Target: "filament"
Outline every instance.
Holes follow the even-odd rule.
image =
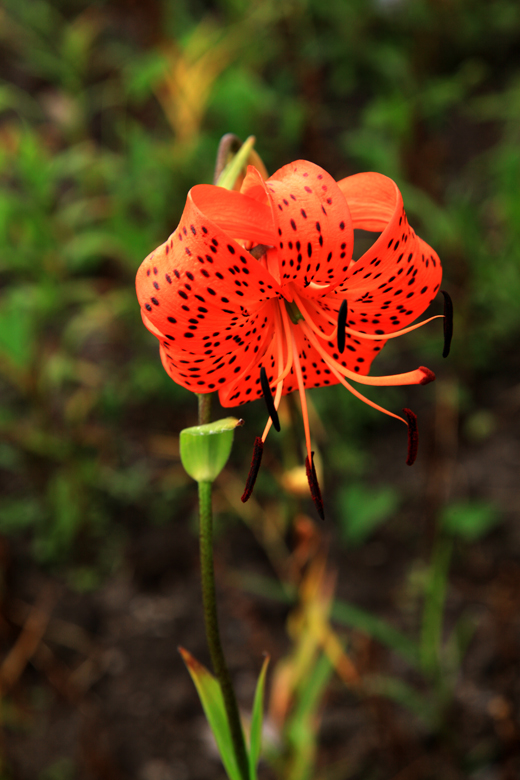
[[[283,372],[271,383],[276,385],[276,391],[274,401],[274,408],[277,412],[283,391],[283,381],[290,371],[292,366],[293,356],[292,340],[287,330],[290,325],[284,323],[280,315],[280,307],[275,305],[275,316],[276,322],[275,327],[275,331],[277,339],[277,368],[279,371],[283,363],[283,345],[282,332],[285,337],[288,355],[287,360],[287,364]],[[262,440],[264,443],[272,424],[272,419],[269,417],[262,435]]]
[[[347,389],[356,397],[376,410],[401,421],[405,424],[407,424],[406,420],[394,413],[393,413],[369,399],[361,393],[354,387],[331,365],[330,367],[332,372],[343,386]]]
[[[435,375],[429,369],[422,367],[411,372],[381,377],[373,377],[364,375],[356,374],[340,364],[335,360],[322,348],[309,327],[302,323],[301,327],[306,334],[309,340],[330,367],[335,367],[338,372],[352,380],[363,384],[377,386],[391,386],[415,384],[426,384],[435,379]]]
[[[297,379],[299,393],[300,397],[303,421],[305,434],[307,453],[310,461],[312,461],[310,432],[308,414],[304,383],[294,333],[291,332],[293,343],[293,352],[294,366]]]
[[[418,431],[417,417],[413,411],[404,407],[403,411],[407,418],[408,422],[408,451],[406,463],[411,466],[415,461],[417,456],[419,436]]]
[[[357,338],[380,341],[399,337],[415,330],[427,324],[436,319],[443,317],[445,315],[435,315],[420,322],[397,331],[387,332],[379,334],[370,334],[358,331],[348,326],[345,327],[345,332]],[[321,315],[332,324],[337,324],[337,319],[332,318],[331,315],[320,306],[320,311],[316,313]],[[317,301],[314,305],[319,305]],[[334,336],[335,332],[331,334]]]

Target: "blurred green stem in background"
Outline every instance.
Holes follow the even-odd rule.
[[[453,540],[440,536],[436,540],[426,581],[425,588],[420,649],[420,657],[422,669],[427,676],[434,679],[440,684],[443,678],[441,660],[443,622],[446,600],[449,569],[453,546]]]

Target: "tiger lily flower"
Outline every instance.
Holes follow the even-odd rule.
[[[436,377],[425,367],[392,376],[369,376],[370,364],[389,338],[396,338],[436,318],[410,325],[432,302],[439,289],[442,271],[438,255],[409,227],[400,193],[393,180],[376,173],[360,173],[337,182],[323,169],[305,160],[286,165],[265,181],[256,169],[250,166],[239,193],[204,183],[191,188],[179,225],[168,240],[146,258],[137,272],[137,293],[145,326],[160,340],[161,362],[175,383],[200,394],[218,391],[222,406],[233,407],[264,396],[270,414],[262,436],[256,439],[252,465],[243,499],[250,497],[259,466],[265,440],[272,425],[279,429],[277,410],[282,396],[298,390],[305,432],[307,477],[318,512],[323,517],[323,505],[314,467],[305,390],[340,383],[363,402],[409,425],[408,463],[413,462],[417,445],[416,415],[404,409],[406,420],[364,397],[351,383],[374,386],[427,384]],[[381,233],[373,245],[356,262],[352,259],[355,228]]]

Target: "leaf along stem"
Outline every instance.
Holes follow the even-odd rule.
[[[216,601],[213,559],[212,530],[212,504],[211,500],[212,482],[198,482],[199,497],[200,531],[199,536],[203,600],[206,634],[214,672],[220,684],[224,701],[237,763],[243,780],[249,780],[249,769],[247,753],[235,694],[221,644]]]

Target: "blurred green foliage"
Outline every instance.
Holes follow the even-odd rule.
[[[367,540],[377,527],[390,518],[398,508],[399,500],[399,492],[391,486],[370,487],[358,482],[342,487],[338,492],[339,511],[337,516],[340,518],[342,538],[348,543],[354,546],[360,545]]]
[[[115,549],[126,524],[168,517],[173,495],[182,500],[185,482],[175,449],[178,429],[195,421],[195,403],[166,377],[157,358],[156,344],[140,324],[133,288],[134,274],[142,258],[174,229],[190,185],[210,180],[218,138],[227,131],[258,136],[257,147],[271,171],[297,156],[314,160],[338,178],[370,167],[396,178],[414,222],[443,258],[447,286],[456,301],[456,336],[453,358],[468,376],[494,367],[495,356],[515,342],[520,328],[520,144],[520,66],[517,43],[520,30],[520,7],[516,0],[394,0],[330,0],[211,0],[156,0],[146,5],[84,0],[6,0],[0,12],[0,44],[4,52],[0,69],[0,293],[0,531],[25,535],[41,562],[110,568],[117,556],[100,552]],[[329,429],[331,458],[358,478],[368,467],[361,440],[379,417],[337,388],[314,394],[316,409]],[[389,344],[381,361],[399,360],[399,350],[416,348],[433,357],[439,353],[440,333],[433,327],[410,335],[407,345]],[[346,535],[361,541],[396,501],[381,493],[355,533],[351,521]],[[349,489],[339,497],[339,506],[361,503]],[[383,404],[401,403],[401,390],[386,392]],[[248,414],[253,426],[263,413],[252,407]]]
[[[441,518],[441,525],[447,533],[468,542],[473,542],[482,537],[496,527],[500,521],[500,515],[495,506],[489,503],[481,501],[474,502],[458,502],[448,505],[443,511]]]

